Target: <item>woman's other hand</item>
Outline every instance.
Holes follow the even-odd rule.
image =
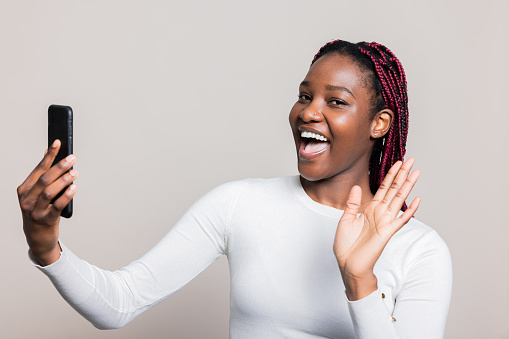
[[[43,266],[51,264],[59,259],[61,250],[58,243],[60,214],[76,193],[77,188],[76,184],[71,184],[79,175],[78,171],[74,169],[67,173],[76,161],[75,155],[70,155],[53,166],[51,166],[60,148],[61,142],[57,139],[45,154],[42,160],[35,168],[26,179],[17,189],[18,198],[22,213],[24,231],[31,253]],[[60,197],[52,204],[51,202],[59,192],[70,185]]]
[[[344,213],[339,222],[334,243],[334,252],[337,259],[345,286],[347,296],[350,301],[361,299],[375,291],[377,287],[377,280],[373,270],[375,264],[389,240],[401,227],[407,223],[417,210],[420,202],[420,197],[415,198],[406,211],[398,218],[398,214],[419,176],[420,172],[417,170],[409,174],[415,160],[411,157],[403,165],[400,160],[394,164],[384,179],[372,201],[361,214],[357,216],[360,207],[362,192],[360,186],[355,186],[351,189]]]

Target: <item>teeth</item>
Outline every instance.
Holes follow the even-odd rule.
[[[303,131],[305,132],[301,132],[301,137],[306,138],[313,138],[321,141],[325,141],[329,140],[325,137],[311,132],[309,132]]]

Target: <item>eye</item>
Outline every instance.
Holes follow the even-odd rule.
[[[341,106],[348,105],[347,103],[342,100],[336,99],[332,99],[328,102],[331,104],[335,106]]]
[[[307,101],[311,100],[311,97],[309,95],[305,94],[302,94],[302,93],[298,95],[299,102],[300,101]]]

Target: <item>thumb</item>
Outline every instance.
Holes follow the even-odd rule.
[[[346,204],[345,210],[343,215],[341,219],[345,221],[352,221],[356,219],[360,206],[362,195],[362,190],[360,186],[354,185],[351,190],[348,198]]]

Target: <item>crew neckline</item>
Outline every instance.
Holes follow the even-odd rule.
[[[300,181],[300,175],[295,175],[291,177],[291,183],[292,189],[294,193],[301,202],[307,207],[316,213],[338,220],[340,219],[344,211],[333,207],[321,204],[311,199],[305,191]]]

